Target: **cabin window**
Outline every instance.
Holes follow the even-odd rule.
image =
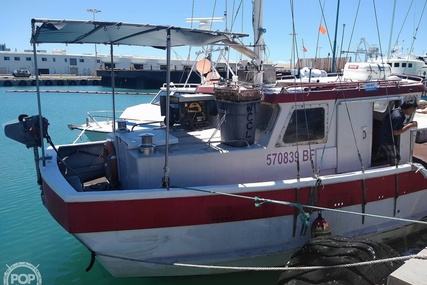
[[[408,63],[408,67],[411,68],[412,68],[412,63]]]
[[[47,62],[47,58],[43,57],[42,60],[43,62]]]
[[[406,63],[402,63],[402,67],[406,67]]]
[[[14,57],[15,62],[16,61],[20,61],[20,57]]]
[[[84,59],[79,59],[80,64],[81,63],[84,63]]]
[[[4,59],[6,61],[10,61],[10,57],[9,56],[5,56]]]
[[[394,67],[399,67],[399,63],[394,63]]]
[[[70,58],[70,65],[77,65],[77,59],[75,58]]]
[[[307,141],[312,141],[324,139],[325,133],[325,108],[318,108],[302,109],[294,110],[289,122],[282,140],[283,140],[283,143],[293,143]]]
[[[279,106],[278,108],[277,104],[273,104],[261,103],[260,106],[259,111],[259,115],[257,119],[257,129],[263,131],[271,131],[274,125],[277,115],[279,111]]]
[[[32,60],[31,57],[26,57],[26,61],[31,61]]]

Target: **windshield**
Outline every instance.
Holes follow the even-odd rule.
[[[166,90],[160,90],[151,101],[150,103],[154,105],[156,105],[160,106],[160,96],[165,96],[166,94]]]

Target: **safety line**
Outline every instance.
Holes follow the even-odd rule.
[[[385,263],[404,260],[412,259],[416,259],[427,260],[427,255],[411,255],[387,258],[353,263],[332,265],[320,266],[306,266],[292,267],[288,266],[276,267],[261,267],[239,266],[232,266],[210,265],[198,264],[184,263],[172,262],[174,263],[163,262],[125,257],[102,253],[96,253],[95,251],[95,255],[118,259],[129,261],[160,265],[164,265],[205,269],[231,270],[250,271],[298,271],[323,270],[339,268],[344,268]]]
[[[208,193],[228,196],[246,199],[255,200],[255,207],[258,207],[265,203],[271,203],[284,205],[288,206],[295,207],[301,210],[303,207],[317,210],[334,212],[357,215],[376,218],[388,219],[396,221],[399,221],[411,223],[415,223],[427,225],[427,221],[414,220],[402,218],[385,216],[376,214],[363,213],[357,212],[338,209],[335,209],[317,206],[311,205],[307,205],[298,203],[294,203],[285,201],[280,201],[272,199],[267,199],[258,197],[254,197],[236,194],[215,191],[211,190],[207,190],[189,187],[176,187],[176,186],[172,188],[178,188],[191,190]]]
[[[411,259],[418,259],[427,260],[427,256],[421,255],[408,255],[408,256],[388,258],[361,262],[354,263],[348,264],[341,264],[325,266],[314,266],[292,267],[287,266],[283,267],[244,267],[222,266],[215,266],[194,264],[180,263],[173,263],[173,265],[177,266],[198,268],[211,269],[241,270],[247,271],[251,270],[252,271],[295,271],[302,270],[306,271],[315,270],[323,270],[339,268],[355,267],[359,266],[376,264]]]

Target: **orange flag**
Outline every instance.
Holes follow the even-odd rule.
[[[321,23],[319,27],[319,31],[321,34],[325,34],[327,32],[326,28],[322,26],[322,25]]]
[[[302,52],[307,52],[307,48],[303,45],[302,50],[304,51]]]

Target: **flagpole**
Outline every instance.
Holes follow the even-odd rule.
[[[306,64],[305,58],[305,54],[307,51],[306,47],[305,47],[303,39],[302,40],[303,53],[304,63]]]

